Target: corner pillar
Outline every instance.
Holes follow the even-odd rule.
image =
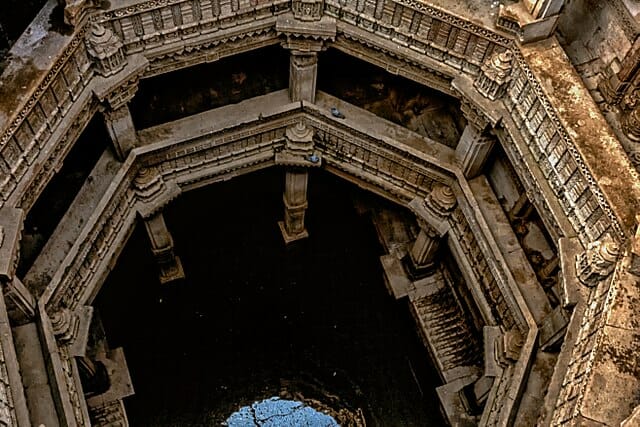
[[[307,52],[296,50],[292,50],[290,56],[289,91],[289,97],[292,102],[302,101],[315,102],[316,87],[318,63],[318,57],[317,52]]]
[[[160,282],[163,284],[176,280],[185,278],[184,271],[179,257],[175,255],[173,239],[166,225],[162,212],[159,212],[144,220],[145,227],[151,244],[152,250],[160,269]]]
[[[144,222],[154,255],[160,268],[160,280],[162,284],[185,277],[180,258],[175,254],[173,239],[168,229],[162,213],[162,208],[179,195],[181,191],[175,182],[165,182],[161,174],[154,168],[147,168],[143,167],[139,171],[133,183],[134,190],[137,197],[137,209]]]
[[[285,209],[284,221],[280,221],[278,224],[281,230],[285,243],[288,244],[301,239],[307,238],[309,235],[305,227],[304,219],[306,209],[308,205],[307,198],[308,171],[300,168],[292,168],[285,173],[285,189],[283,197]]]
[[[124,104],[114,109],[108,109],[104,111],[105,125],[110,136],[118,159],[122,161],[126,158],[129,152],[136,146],[137,136],[129,108],[128,104]]]
[[[469,179],[480,175],[485,164],[490,154],[495,142],[495,138],[487,133],[479,130],[474,125],[467,125],[465,128],[455,151],[455,155],[456,159],[460,165],[465,177]]]

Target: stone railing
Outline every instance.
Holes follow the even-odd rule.
[[[5,104],[10,109],[4,114],[0,113],[0,118],[6,117],[6,121],[0,120],[0,160],[0,192],[3,204],[8,202],[13,205],[18,205],[28,189],[21,182],[34,173],[34,164],[45,165],[60,162],[73,145],[91,114],[80,114],[84,111],[91,110],[91,93],[87,89],[92,79],[93,73],[84,42],[85,30],[81,28],[55,55],[55,59],[46,73],[42,74],[39,81],[30,82],[23,88],[2,86],[0,97],[7,100]],[[11,85],[18,75],[5,77],[10,73],[27,73],[28,70],[14,70],[10,64],[1,78],[4,83]],[[30,91],[19,99],[16,93],[26,89]],[[29,208],[31,203],[26,203],[25,208]]]
[[[107,22],[123,42],[127,53],[136,53],[173,44],[175,42],[191,44],[190,39],[203,37],[222,29],[236,27],[276,15],[290,9],[290,0],[272,0],[268,1],[248,0],[166,0],[162,1],[129,1],[130,5],[106,11],[99,19]],[[161,50],[167,51],[175,49],[165,47]]]
[[[336,18],[338,22],[338,29],[348,37],[356,39],[365,44],[388,40],[393,41],[394,49],[390,52],[391,56],[409,56],[409,61],[411,55],[402,52],[397,46],[405,48],[416,54],[425,55],[438,63],[440,68],[445,65],[455,72],[461,71],[473,75],[477,74],[483,62],[495,52],[502,51],[513,43],[510,38],[471,22],[421,1],[403,0],[363,0],[346,2],[338,0],[325,0],[325,13]],[[351,27],[363,31],[362,33],[352,32]],[[370,35],[378,36],[378,40],[372,39]]]
[[[599,239],[608,232],[613,232],[622,239],[624,234],[618,220],[608,208],[601,192],[584,161],[574,147],[568,132],[561,126],[554,110],[540,87],[533,74],[521,55],[516,55],[516,61],[513,68],[511,84],[504,99],[505,106],[517,128],[510,131],[517,131],[535,160],[580,239],[583,244]]]

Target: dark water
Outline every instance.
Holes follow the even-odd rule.
[[[276,223],[282,216],[283,169],[274,168],[184,194],[165,211],[188,279],[168,286],[160,286],[143,228],[138,226],[96,302],[112,347],[123,345],[137,394],[125,402],[133,426],[193,426],[216,425],[242,406],[287,390],[351,411],[361,408],[370,426],[443,426],[434,387],[439,384],[404,303],[393,300],[385,290],[378,258],[382,252],[369,219],[355,214],[351,197],[357,189],[320,171],[311,174],[308,218],[309,239],[286,249]]]

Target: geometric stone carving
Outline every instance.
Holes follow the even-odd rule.
[[[93,62],[98,73],[105,77],[111,76],[122,70],[127,65],[126,57],[123,49],[123,45],[119,38],[109,29],[98,23],[94,23],[87,38],[87,51]]]
[[[295,18],[304,21],[316,21],[321,19],[324,7],[323,0],[292,0],[291,5],[293,14]]]
[[[616,262],[620,254],[620,247],[608,234],[601,240],[590,243],[585,251],[576,257],[576,268],[580,282],[584,285],[590,287],[595,287],[614,270]]]
[[[513,53],[509,50],[494,54],[486,61],[481,65],[481,71],[475,79],[474,85],[480,94],[493,101],[502,97],[511,78],[511,70],[513,58]]]

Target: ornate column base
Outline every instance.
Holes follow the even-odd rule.
[[[284,221],[278,221],[278,225],[281,231],[284,240],[287,245],[296,241],[310,237],[306,228],[299,232],[295,233],[291,233],[288,231]]]

